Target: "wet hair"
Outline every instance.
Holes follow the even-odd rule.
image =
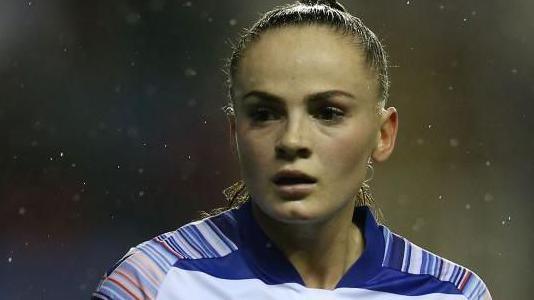
[[[336,1],[318,0],[302,0],[297,2],[277,7],[263,14],[251,28],[245,30],[233,48],[233,52],[226,66],[228,98],[228,104],[222,108],[229,115],[234,115],[233,96],[233,82],[239,67],[240,60],[248,47],[260,38],[261,34],[269,30],[288,26],[311,25],[318,25],[327,26],[352,39],[357,46],[362,50],[365,56],[367,65],[376,76],[379,91],[379,102],[386,104],[389,93],[389,82],[387,56],[382,44],[375,34],[358,18],[350,14],[343,5]],[[249,200],[250,196],[242,179],[224,190],[223,192],[228,201],[228,208],[236,207]],[[382,220],[382,213],[376,206],[368,184],[364,182],[358,193],[356,201],[357,206],[366,205],[372,209],[377,220]]]
[[[375,34],[358,18],[347,12],[343,5],[336,1],[316,0],[303,0],[295,3],[277,7],[263,14],[257,22],[249,29],[245,29],[237,44],[233,48],[233,52],[227,64],[227,85],[229,101],[228,106],[232,108],[233,102],[233,80],[237,72],[241,58],[248,47],[262,35],[266,31],[271,29],[294,25],[320,25],[327,26],[352,39],[360,48],[365,54],[367,63],[370,68],[375,74],[377,78],[379,90],[379,101],[387,101],[389,94],[389,82],[387,56],[382,44]]]

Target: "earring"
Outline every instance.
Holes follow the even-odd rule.
[[[367,184],[373,179],[374,175],[374,169],[372,165],[371,159],[369,159],[366,165],[366,168],[370,171],[366,172],[366,175],[369,174],[365,180],[364,179],[363,184],[369,185]]]

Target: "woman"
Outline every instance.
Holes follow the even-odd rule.
[[[382,45],[373,33],[335,1],[304,1],[268,11],[242,38],[230,60],[229,73],[230,102],[226,108],[244,180],[225,191],[232,208],[157,237],[132,249],[103,280],[93,297],[100,299],[492,299],[481,279],[469,270],[422,249],[376,222],[367,185],[372,170],[371,163],[385,161],[393,151],[398,127],[398,115],[394,107],[385,107],[388,96],[387,60]]]

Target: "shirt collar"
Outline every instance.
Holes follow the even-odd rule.
[[[302,279],[296,270],[285,256],[272,242],[266,235],[257,223],[252,214],[252,205],[249,201],[242,205],[236,212],[238,223],[240,239],[239,247],[243,250],[245,258],[256,273],[258,278],[269,284],[276,284],[292,282],[304,285]],[[348,270],[339,282],[336,288],[347,287],[361,287],[372,278],[381,270],[385,245],[383,235],[373,215],[367,206],[356,207],[353,216],[353,222],[360,228],[365,242],[365,246],[361,255],[358,259]]]

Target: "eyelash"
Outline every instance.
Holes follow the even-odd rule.
[[[343,117],[345,116],[345,112],[341,109],[334,106],[323,106],[318,109],[318,111],[313,113],[312,116],[325,122],[330,123],[335,123],[340,122]],[[274,109],[266,107],[260,107],[252,109],[247,116],[252,119],[253,122],[258,123],[266,122],[275,120],[279,118],[279,113]],[[329,116],[325,117],[327,113]]]

